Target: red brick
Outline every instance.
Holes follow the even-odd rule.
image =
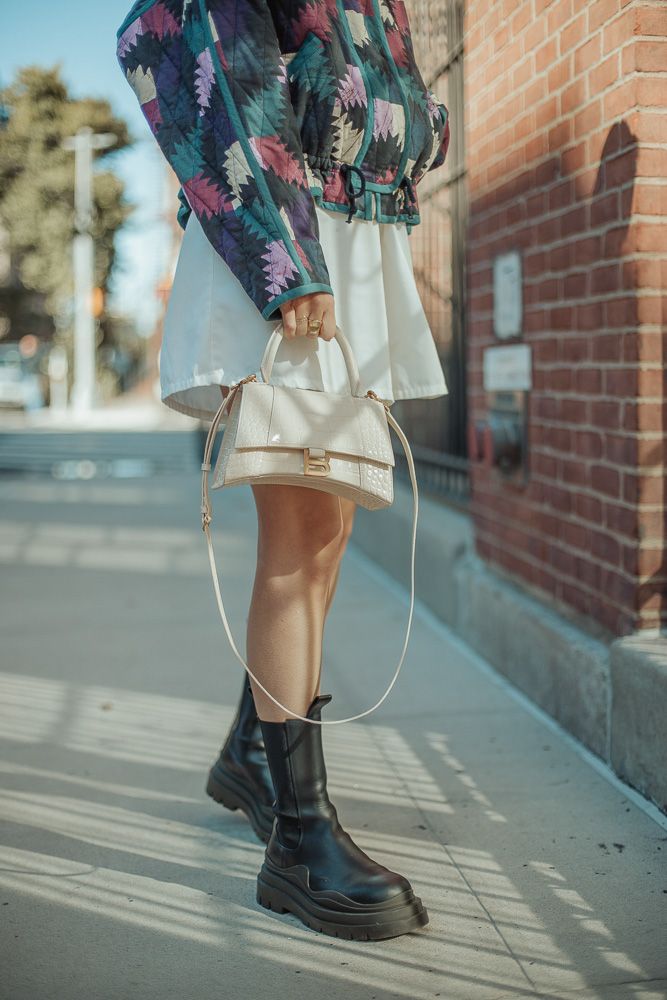
[[[537,454],[533,457],[532,464],[532,469],[534,474],[551,480],[556,479],[557,475],[557,461],[554,457],[541,454]]]
[[[602,102],[598,100],[589,104],[574,116],[574,135],[575,139],[580,139],[588,135],[600,126],[602,119]]]
[[[605,372],[605,392],[607,396],[611,396],[619,398],[635,398],[637,394],[637,373],[635,368],[630,369],[610,369]],[[597,406],[606,405],[617,407],[617,402],[606,404],[596,404]]]
[[[665,523],[664,516],[662,511],[644,511],[636,512],[631,508],[630,513],[637,518],[637,525],[636,532],[637,536],[643,539],[658,539],[664,542],[665,536]]]
[[[576,310],[576,328],[581,331],[589,331],[601,329],[603,321],[603,314],[602,303],[598,302],[592,302],[584,305],[577,305]]]
[[[571,81],[571,59],[568,55],[566,58],[562,59],[550,69],[547,75],[548,93],[553,94],[565,87]]]
[[[632,132],[638,142],[659,143],[663,143],[667,142],[667,115],[664,113],[654,113],[647,111],[642,111],[633,116],[633,120],[631,124]],[[664,198],[664,191],[660,193]]]
[[[588,486],[588,469],[587,465],[580,462],[570,461],[564,461],[562,464],[562,481],[570,485],[585,487]]]
[[[626,437],[615,435],[606,435],[605,440],[605,457],[611,463],[618,466],[626,466],[635,467],[637,456],[637,445],[636,438],[632,437]]]
[[[564,271],[570,266],[571,260],[571,249],[569,245],[561,244],[550,249],[548,256],[549,271],[556,273]]]
[[[548,427],[544,429],[547,443],[553,450],[568,453],[571,451],[572,434],[569,428],[553,427]]]
[[[588,283],[588,274],[585,272],[578,272],[576,273],[567,275],[564,282],[564,295],[567,300],[579,299],[583,298],[587,295]]]
[[[637,375],[637,395],[645,399],[652,397],[662,399],[665,394],[665,374],[664,370],[648,369],[640,369]]]
[[[599,395],[602,390],[602,374],[599,368],[586,368],[575,371],[575,390],[578,394],[587,395]]]
[[[665,349],[663,333],[652,333],[641,331],[638,336],[638,352],[642,361],[647,363],[652,362],[663,362]]]
[[[619,77],[620,65],[619,53],[613,53],[604,60],[601,64],[590,71],[588,76],[591,95],[597,95],[612,85],[616,83]]]
[[[667,149],[640,145],[637,151],[637,176],[648,178],[652,177],[663,178],[667,173]]]
[[[606,324],[609,329],[629,327],[635,325],[637,320],[637,300],[629,297],[623,298],[616,298],[608,300],[605,307],[605,320]]]
[[[573,568],[573,558],[572,554],[564,550],[559,546],[550,545],[547,549],[549,564],[561,573],[571,577]]]
[[[567,208],[575,202],[576,198],[576,194],[575,187],[572,181],[567,180],[552,188],[549,192],[549,210],[552,211]]]
[[[658,41],[653,40],[651,41],[638,41],[631,47],[634,60],[630,70],[635,69],[640,72],[649,73],[655,73],[664,72],[667,65],[667,41],[662,40]]]
[[[572,17],[572,0],[560,0],[550,8],[548,14],[548,34],[554,34],[566,24]]]
[[[605,225],[620,220],[620,199],[618,190],[611,193],[594,198],[590,207],[590,221],[593,228]]]
[[[557,179],[559,172],[557,160],[553,158],[539,165],[535,169],[534,184],[537,186],[546,186],[552,183]]]
[[[663,548],[643,548],[639,548],[636,572],[641,578],[645,578],[649,576],[667,576],[667,568],[665,564],[665,557]]]
[[[620,418],[621,410],[619,402],[603,400],[601,401],[592,401],[591,406],[591,423],[596,427],[602,429],[617,429],[620,425]]]
[[[534,342],[532,347],[533,353],[533,360],[535,365],[542,365],[551,363],[557,361],[558,357],[558,344],[555,338],[548,338],[539,340]]]
[[[626,114],[634,109],[638,100],[638,95],[637,91],[639,81],[632,79],[624,82],[603,96],[603,107],[604,117],[607,122],[615,121],[621,116]],[[654,103],[658,104],[660,102],[656,101]]]
[[[640,401],[637,405],[637,425],[639,430],[645,432],[663,431],[663,410],[661,402],[646,402]]]
[[[622,547],[622,564],[625,572],[632,576],[637,576],[639,557],[638,549],[636,545],[626,545]]]
[[[617,534],[633,538],[638,536],[637,514],[635,510],[630,508],[614,504],[605,504],[605,524],[609,529]]]
[[[572,130],[572,120],[569,118],[561,122],[550,129],[548,135],[548,147],[550,152],[554,152],[563,149],[570,142]]]
[[[593,295],[599,295],[617,291],[620,283],[620,266],[616,264],[605,265],[605,266],[593,269],[590,276],[591,282],[590,288]]]
[[[565,53],[579,44],[582,38],[585,38],[587,34],[585,13],[582,13],[560,31],[560,47],[561,53]]]
[[[560,418],[563,422],[574,425],[582,425],[588,423],[588,404],[585,400],[568,398],[561,401]]]
[[[636,30],[639,35],[654,35],[662,38],[667,37],[667,8],[663,3],[659,8],[647,7],[639,7],[636,11]]]
[[[603,516],[603,505],[600,499],[596,497],[584,494],[576,494],[574,502],[574,508],[576,515],[584,520],[596,525],[601,525]]]
[[[634,252],[629,235],[629,230],[627,226],[623,225],[607,231],[603,238],[603,254],[606,259],[617,259],[622,256],[624,252],[630,253]]]
[[[618,541],[612,536],[606,532],[590,531],[591,545],[591,553],[595,558],[612,565],[618,565],[620,561],[621,549]]]
[[[589,266],[599,262],[602,255],[602,241],[601,237],[596,235],[581,239],[576,242],[574,249],[575,263],[580,266]],[[602,317],[600,313],[600,322],[602,322]]]
[[[533,73],[530,59],[527,59],[518,65],[512,74],[512,88],[515,90],[519,90],[533,78]]]
[[[587,39],[587,41],[576,50],[574,54],[574,73],[576,77],[587,73],[590,67],[596,64],[600,61],[602,53],[602,34],[598,33]]]
[[[539,397],[534,399],[533,403],[535,410],[535,414],[538,419],[549,420],[554,419],[556,410],[555,400],[550,397]]]
[[[637,463],[638,467],[655,466],[663,464],[665,460],[666,439],[661,435],[653,438],[643,437],[637,439]],[[664,527],[667,529],[667,523]]]
[[[550,372],[548,381],[550,389],[555,392],[569,392],[572,386],[572,371],[569,367],[564,369],[555,369]]]
[[[623,153],[608,160],[605,164],[606,187],[608,191],[611,188],[632,182],[635,178],[637,170],[637,151],[633,148]]]
[[[635,505],[643,504],[652,505],[661,505],[664,501],[664,483],[662,475],[653,476],[624,473],[623,478],[623,500],[627,503]]]
[[[603,577],[602,589],[608,599],[625,608],[633,607],[635,596],[635,586],[633,582],[623,575],[609,571],[604,571]]]
[[[514,15],[511,24],[511,31],[512,37],[516,37],[531,23],[531,11],[528,4],[524,4]],[[503,16],[509,17],[511,12],[516,8],[515,0],[510,0],[509,13]]]
[[[534,51],[545,38],[547,30],[547,23],[545,18],[537,17],[533,18],[527,4],[524,4],[524,9],[528,10],[530,21],[529,26],[526,32],[525,39],[525,47],[526,51]]]
[[[595,0],[595,2],[589,5],[588,14],[588,32],[592,33],[597,30],[619,13],[620,8],[619,4],[619,0]]]
[[[634,37],[634,29],[635,11],[628,11],[620,16],[604,27],[603,34],[603,50],[605,54],[621,48]]]
[[[588,343],[586,339],[579,337],[573,338],[569,337],[561,340],[561,359],[566,362],[580,362],[584,360],[588,357]],[[560,311],[571,316],[573,310],[572,309],[552,310],[552,313]],[[571,322],[563,325],[563,329],[571,330]],[[575,388],[576,388],[576,381],[579,371],[575,371]],[[575,389],[578,392],[581,390]]]
[[[561,173],[564,176],[581,171],[586,165],[588,161],[587,142],[581,142],[576,145],[563,150],[561,154]]]
[[[574,570],[574,575],[582,584],[591,588],[596,591],[600,590],[602,571],[601,566],[596,562],[587,559],[579,558],[575,558],[573,566]]]

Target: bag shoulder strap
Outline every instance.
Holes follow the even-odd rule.
[[[221,619],[232,650],[252,680],[270,700],[290,717],[316,725],[340,725],[359,720],[371,714],[386,700],[397,680],[405,658],[410,635],[415,603],[415,558],[418,511],[418,493],[415,468],[410,446],[401,427],[386,407],[388,423],[395,431],[404,449],[408,464],[413,493],[413,516],[411,546],[410,585],[410,605],[405,638],[399,662],[391,681],[382,697],[369,709],[351,717],[335,720],[315,720],[299,715],[286,707],[271,694],[252,672],[236,646],[227,618],[221,593],[210,529],[212,518],[208,481],[211,468],[211,458],[213,442],[223,415],[231,406],[242,382],[230,391],[216,414],[208,433],[202,466],[202,504],[201,508],[203,528],[206,535],[209,561],[216,598]],[[247,381],[253,380],[256,376],[251,376]]]

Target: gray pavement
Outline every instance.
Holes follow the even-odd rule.
[[[367,722],[326,730],[331,789],[345,825],[369,853],[410,877],[430,911],[431,925],[420,934],[380,943],[350,943],[321,936],[257,906],[253,893],[263,851],[240,816],[223,810],[204,794],[205,776],[233,714],[241,677],[217,617],[199,519],[198,478],[195,474],[135,480],[58,481],[47,477],[0,478],[0,540],[2,632],[0,747],[0,917],[2,929],[0,995],[5,1000],[128,1000],[198,998],[447,998],[452,1000],[548,997],[611,1000],[667,998],[667,828],[637,805],[636,796],[609,779],[556,728],[531,709],[426,612],[418,612],[403,675],[388,702]],[[393,671],[406,616],[406,596],[354,551],[347,556],[326,637],[325,687],[334,694],[330,717],[353,712],[373,702]],[[214,537],[227,578],[225,596],[237,636],[242,636],[253,571],[254,527],[249,494],[240,488],[215,495]]]

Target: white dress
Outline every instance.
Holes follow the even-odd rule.
[[[370,388],[388,405],[399,399],[439,397],[448,391],[433,339],[415,284],[407,230],[404,224],[381,224],[375,221],[354,220],[349,225],[344,214],[317,208],[320,238],[334,294],[337,322],[352,346],[360,372],[362,395]],[[210,421],[221,403],[220,386],[233,384],[258,371],[267,341],[277,323],[265,321],[234,275],[209,243],[193,213],[184,234],[165,322],[160,361],[162,401],[175,410]],[[349,391],[343,358],[336,344],[300,336],[281,345],[273,371],[271,383],[334,392]]]

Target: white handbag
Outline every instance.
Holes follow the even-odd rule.
[[[365,396],[358,396],[360,380],[354,355],[341,330],[337,329],[335,339],[343,353],[350,386],[350,394],[333,394],[319,391],[272,385],[270,380],[276,355],[283,339],[280,325],[269,340],[260,368],[262,382],[254,373],[232,387],[214,417],[207,436],[202,467],[202,525],[207,537],[209,559],[219,611],[231,648],[257,686],[288,715],[318,725],[337,725],[363,718],[382,704],[395,684],[406,653],[414,608],[414,568],[418,499],[414,462],[406,437],[388,409],[370,389]],[[412,537],[410,610],[405,640],[398,667],[384,695],[371,709],[347,719],[319,721],[304,718],[281,704],[250,671],[233,640],[222,601],[209,528],[212,518],[209,490],[235,485],[270,484],[297,485],[339,495],[373,511],[392,504],[394,455],[388,427],[393,427],[406,453],[414,495],[414,511]],[[209,485],[213,443],[224,414],[229,414],[213,476]]]

